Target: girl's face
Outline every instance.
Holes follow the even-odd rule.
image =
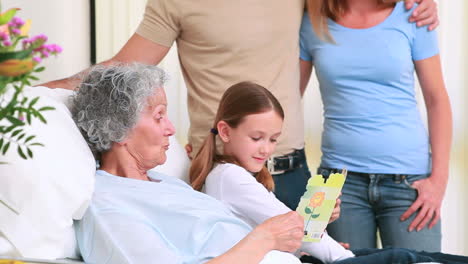
[[[279,137],[281,133],[283,120],[275,111],[271,110],[267,112],[245,116],[244,119],[238,127],[232,128],[223,121],[218,122],[218,127],[219,135],[224,144],[224,154],[234,157],[238,161],[242,167],[251,172],[255,173],[260,171],[265,164],[266,161],[274,151]]]

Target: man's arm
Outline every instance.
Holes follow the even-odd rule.
[[[141,36],[135,33],[115,56],[110,59],[98,64],[109,65],[117,63],[125,63],[136,62],[151,65],[158,64],[165,56],[168,52],[170,48],[156,43]],[[82,76],[90,69],[88,68],[70,77],[41,84],[41,86],[45,86],[51,88],[63,88],[73,90],[81,83]]]

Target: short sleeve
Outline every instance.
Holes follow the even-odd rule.
[[[412,47],[412,57],[414,61],[422,60],[437,55],[439,52],[437,33],[435,30],[429,31],[427,26],[417,27],[414,22],[414,39]]]
[[[179,14],[178,9],[175,5],[177,1],[161,0],[148,0],[145,10],[144,16],[142,21],[137,29],[136,33],[139,35],[156,43],[170,48],[178,36],[180,31]]]
[[[302,20],[300,32],[300,59],[304,60],[305,61],[312,61],[312,57],[309,52],[308,47],[309,45],[307,40],[312,37],[311,34],[311,25],[307,13],[305,13]]]
[[[76,229],[78,243],[82,256],[86,263],[101,263],[99,264],[116,263],[137,264],[144,263],[181,263],[180,259],[164,242],[156,231],[152,228],[150,224],[131,216],[111,212],[101,213],[93,213],[88,210],[84,218],[78,222]],[[144,241],[141,240],[144,236]]]

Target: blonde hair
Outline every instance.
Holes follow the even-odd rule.
[[[328,19],[333,19],[331,20],[337,21],[339,17],[343,16],[346,11],[348,10],[348,6],[346,0],[306,0],[306,6],[313,29],[315,33],[320,39],[328,42],[335,43],[334,40],[329,31],[328,24]],[[376,0],[381,4],[393,4],[402,0]]]
[[[227,123],[230,127],[235,128],[243,121],[246,116],[265,112],[273,110],[284,120],[284,112],[279,102],[270,91],[259,85],[251,82],[242,82],[234,85],[227,89],[221,99],[217,113],[213,124],[213,128],[217,127],[218,122],[223,121]],[[218,154],[216,148],[216,133],[209,133],[201,148],[193,160],[190,169],[190,181],[193,188],[199,191],[201,190],[210,171],[212,170],[215,163],[223,163],[228,162],[238,164],[234,157]],[[264,166],[256,175],[256,180],[263,185],[271,192],[274,188],[274,184],[272,176]]]

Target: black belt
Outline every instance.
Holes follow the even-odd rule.
[[[301,167],[304,162],[306,161],[304,149],[300,149],[302,150],[296,150],[293,152],[283,156],[279,156],[271,158],[270,158],[266,161],[266,165],[268,169],[271,174],[276,174],[295,169]]]
[[[382,175],[385,177],[393,178],[395,181],[399,182],[403,180],[408,176],[410,175],[406,174],[395,174],[375,173],[365,173],[359,172],[349,171],[346,173],[351,174],[349,173],[359,176],[365,177],[369,177],[372,175]],[[337,173],[341,173],[343,169],[327,168],[323,168],[321,167],[317,169],[317,174],[321,175],[326,178],[327,177],[331,174]]]

